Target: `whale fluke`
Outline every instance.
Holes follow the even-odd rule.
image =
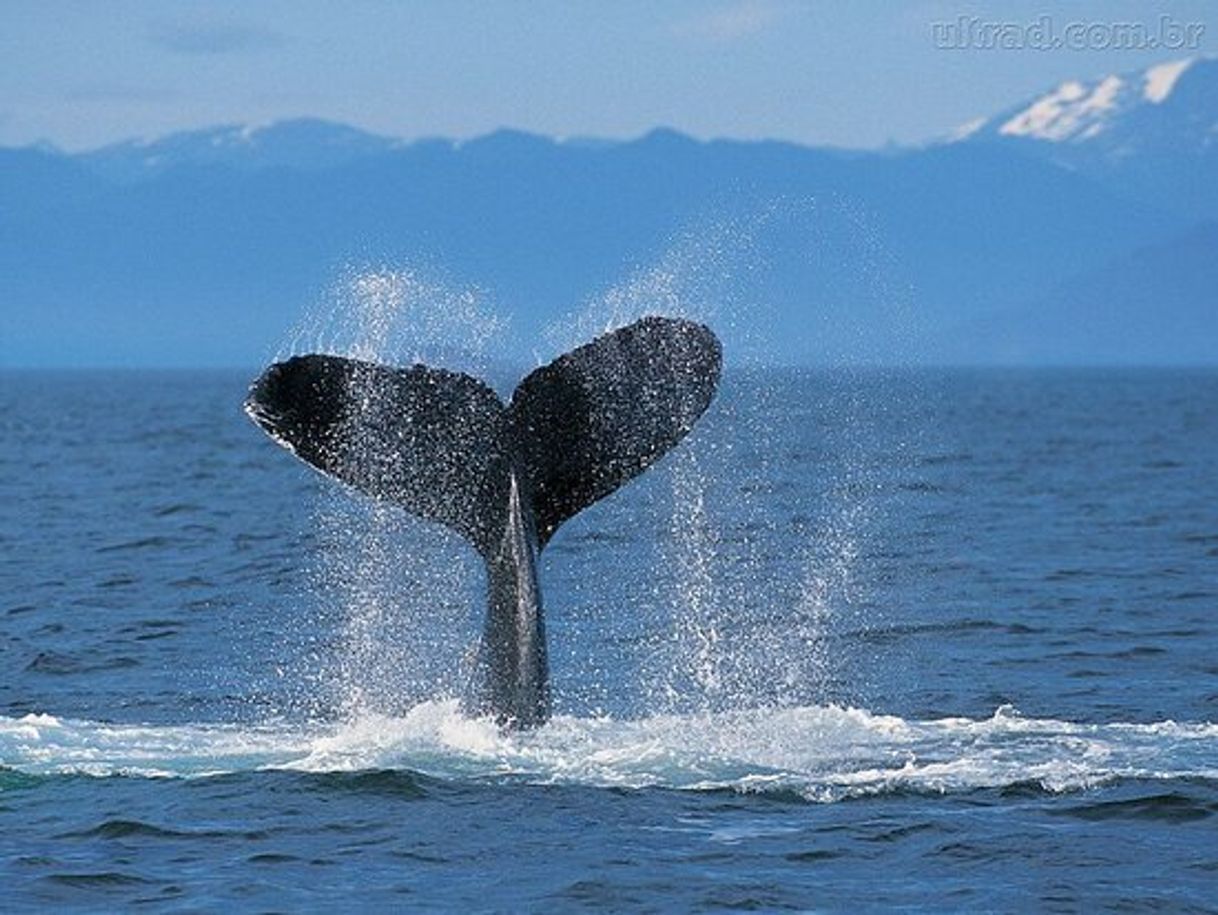
[[[721,347],[706,326],[682,319],[649,317],[595,339],[527,375],[506,406],[489,386],[469,375],[420,365],[402,369],[331,355],[301,355],[270,366],[252,385],[245,410],[269,435],[312,466],[374,498],[392,500],[418,516],[456,529],[480,551],[488,570],[489,607],[483,649],[487,679],[481,707],[503,722],[524,726],[541,723],[549,715],[544,636],[535,558],[562,523],[635,477],[680,442],[713,400],[721,368]]]
[[[721,368],[721,348],[714,334],[706,326],[688,321],[651,317],[597,338],[531,373],[516,387],[511,404],[513,434],[531,490],[540,543],[544,545],[563,522],[634,478],[681,441],[713,400]]]

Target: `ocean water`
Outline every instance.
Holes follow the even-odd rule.
[[[483,578],[474,555],[455,536],[349,494],[291,459],[244,419],[239,408],[251,372],[4,372],[0,386],[0,909],[462,910],[1074,910],[1115,907],[1215,910],[1218,886],[1218,371],[728,371],[718,400],[689,441],[632,485],[568,523],[542,557],[557,716],[540,731],[509,735],[459,712],[481,626]]]

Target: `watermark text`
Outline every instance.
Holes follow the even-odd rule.
[[[1150,22],[1078,20],[1062,22],[1047,14],[1030,21],[994,20],[972,15],[962,15],[952,20],[939,20],[931,24],[934,47],[941,50],[1073,50],[1078,51],[1133,50],[1188,51],[1199,49],[1205,31],[1205,22],[1183,21],[1165,14]]]

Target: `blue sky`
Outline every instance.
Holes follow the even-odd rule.
[[[1051,26],[1140,24],[1157,35],[1161,16],[1204,30],[1194,53],[1218,54],[1218,7],[1209,2],[995,3],[772,0],[571,2],[287,2],[6,2],[0,43],[0,146],[47,141],[71,150],[202,126],[316,115],[390,135],[469,137],[507,126],[553,135],[635,136],[662,124],[702,137],[779,138],[813,144],[864,147],[928,140],[1066,79],[1134,69],[1189,53],[1161,49],[946,49],[935,46],[934,24],[974,17],[980,23],[1032,25],[1050,10]]]

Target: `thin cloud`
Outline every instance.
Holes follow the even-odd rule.
[[[763,32],[779,22],[786,14],[786,7],[768,0],[742,0],[735,3],[712,10],[674,24],[672,31],[678,37],[689,38],[716,43],[728,43]]]
[[[153,43],[171,52],[190,55],[219,55],[266,50],[282,46],[287,40],[282,33],[262,27],[238,23],[213,22],[209,23],[173,24],[160,24],[152,28],[150,37]]]

